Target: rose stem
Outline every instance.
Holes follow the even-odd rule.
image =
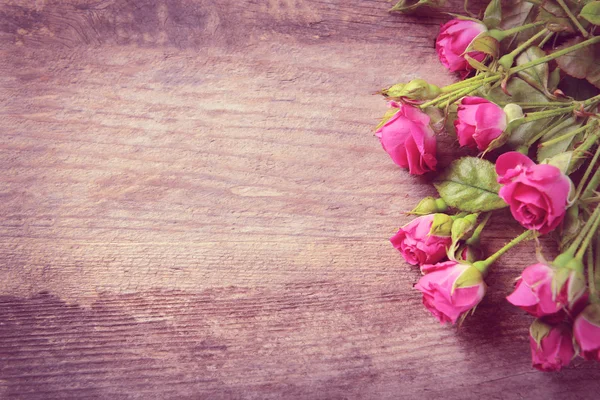
[[[514,58],[522,52],[528,48],[539,38],[548,32],[548,29],[544,28],[526,41],[520,45],[511,52],[501,57],[497,62],[501,65],[506,69],[510,68],[514,62]]]
[[[565,134],[547,141],[539,144],[538,147],[545,147],[558,143],[563,140],[573,136],[575,136],[581,132],[586,130],[590,128],[586,125]]]
[[[510,29],[504,31],[495,29],[488,31],[489,35],[499,41],[501,41],[507,37],[525,30],[536,27],[542,25],[546,23],[545,21],[540,21],[531,23],[520,26]]]
[[[536,59],[524,64],[512,68],[508,71],[510,75],[511,74],[525,70],[532,67],[546,62],[557,58],[561,56],[588,46],[600,42],[600,36],[597,36],[577,44],[555,52],[547,56]]]
[[[588,33],[583,27],[576,17],[573,14],[569,8],[565,3],[564,0],[557,0],[557,1],[574,24],[579,30],[584,38],[587,38],[589,34]]]
[[[584,186],[592,171],[597,161],[600,156],[600,146],[598,146],[595,153],[578,185],[576,192],[575,198],[578,199],[580,196]]]
[[[595,255],[595,259],[593,263],[588,266],[588,274],[589,280],[588,284],[590,288],[590,301],[593,303],[600,303],[600,298],[597,293],[597,289],[596,285],[600,282],[600,259],[599,255],[600,251],[600,235],[597,235],[596,238]],[[590,267],[593,271],[589,272]]]
[[[557,121],[551,124],[547,127],[543,129],[527,142],[525,145],[528,149],[531,146],[538,140],[549,132],[557,127],[562,123],[564,122],[562,118],[559,118]]]
[[[590,180],[580,198],[583,199],[587,199],[588,197],[592,197],[593,193],[596,189],[600,183],[600,168],[598,168],[595,173]]]
[[[598,246],[589,246],[587,250],[587,261],[588,283],[590,295],[590,299],[596,298],[595,278],[594,269],[594,253],[593,248]],[[597,240],[595,244],[597,245]]]
[[[592,215],[588,220],[582,229],[566,251],[563,253],[572,257],[575,255],[576,250],[580,245],[583,240],[587,234],[591,226],[598,215],[600,209],[597,207]]]
[[[533,233],[533,231],[529,230],[524,232],[509,242],[496,252],[490,256],[486,260],[478,261],[473,264],[480,272],[485,273],[494,262],[505,253],[513,247],[525,240],[529,238]]]
[[[584,255],[594,236],[600,224],[600,208],[597,207],[594,212],[593,217],[595,213],[595,218],[589,219],[593,221],[591,227],[581,245],[575,256],[576,259],[582,260]]]
[[[486,212],[483,219],[478,225],[473,232],[471,236],[466,242],[467,245],[472,245],[476,246],[479,244],[480,240],[480,236],[485,226],[489,220],[492,214],[491,212]]]
[[[538,46],[538,47],[543,48],[543,47],[549,40],[554,34],[554,32],[550,32],[540,43]]]

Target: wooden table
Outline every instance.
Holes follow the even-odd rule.
[[[387,15],[387,1],[231,0],[4,0],[0,6],[0,200],[0,399],[132,399],[268,399],[539,398],[593,398],[600,389],[600,370],[596,364],[580,361],[557,375],[531,370],[527,329],[532,319],[503,300],[520,270],[535,259],[530,245],[503,258],[489,278],[490,294],[461,328],[441,326],[422,307],[419,294],[411,288],[420,273],[404,263],[386,239],[411,218],[402,215],[433,189],[425,180],[412,177],[392,164],[371,131],[384,109],[383,100],[371,94],[384,86],[422,76],[440,85],[453,80],[438,63],[432,44],[441,19],[427,20]],[[490,251],[521,231],[506,218],[484,239]],[[440,150],[446,162],[457,147],[446,138]]]

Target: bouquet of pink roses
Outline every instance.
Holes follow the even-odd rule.
[[[411,212],[417,218],[401,228],[390,240],[409,264],[418,265],[423,275],[414,288],[422,292],[424,305],[441,323],[462,321],[486,295],[485,278],[495,261],[518,243],[544,235],[553,235],[558,243],[559,255],[552,261],[544,261],[539,248],[539,261],[525,268],[507,300],[536,318],[529,329],[533,366],[543,371],[558,371],[577,355],[600,362],[600,236],[598,232],[600,221],[600,169],[596,166],[600,153],[600,94],[600,36],[594,36],[600,21],[600,1],[551,0],[505,1],[492,0],[479,15],[457,16],[442,26],[436,41],[436,51],[442,64],[462,79],[446,87],[438,87],[420,79],[394,85],[381,91],[391,107],[376,129],[376,135],[394,163],[415,175],[430,174],[440,197],[423,199]],[[493,254],[485,258],[479,247],[480,237],[493,212],[506,207],[525,231]],[[437,137],[443,134],[454,135],[460,146],[470,149],[473,155],[456,159],[444,170],[438,172],[436,153]],[[391,10],[395,12],[426,12],[443,5],[443,0],[402,0]]]

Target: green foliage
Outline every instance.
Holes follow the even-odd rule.
[[[584,6],[579,14],[581,18],[586,20],[594,25],[600,25],[600,1],[594,1],[589,3]]]
[[[476,157],[464,157],[453,162],[438,178],[434,184],[440,195],[449,206],[454,207],[462,211],[475,212],[489,211],[506,207],[507,205],[498,195],[500,186],[497,182],[497,176],[494,165],[490,162]]]

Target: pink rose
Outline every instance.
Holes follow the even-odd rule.
[[[575,354],[571,333],[568,327],[563,325],[552,326],[537,320],[532,325],[530,329],[530,343],[533,367],[542,371],[558,371],[570,363]]]
[[[466,50],[474,39],[481,33],[488,30],[484,24],[468,20],[454,19],[441,26],[440,33],[437,38],[436,43],[436,50],[441,63],[452,72],[459,72],[462,77],[466,76],[472,68],[468,63],[464,56]],[[481,62],[485,57],[484,53],[477,51],[466,53],[472,58]]]
[[[501,155],[496,161],[496,171],[498,175],[498,182],[505,185],[499,190],[499,195],[505,202],[509,204],[512,215],[525,228],[538,231],[542,234],[548,233],[556,228],[562,221],[566,212],[571,184],[569,178],[560,171],[557,167],[546,164],[537,165],[526,156],[518,152],[508,152]]]
[[[436,155],[436,140],[434,132],[429,125],[430,119],[427,115],[416,108],[407,105],[390,102],[390,106],[398,108],[398,112],[380,128],[376,131],[376,136],[380,138],[381,143],[384,149],[396,164],[404,168],[408,168],[411,174],[420,175],[426,172],[435,170],[437,162]]]
[[[486,289],[482,274],[473,266],[452,261],[447,261],[433,265],[422,265],[421,270],[425,274],[414,287],[423,293],[423,305],[443,324],[449,321],[453,324],[465,313],[475,307],[484,297]]]
[[[593,360],[600,361],[600,304],[590,304],[584,309],[582,313],[578,315],[574,322],[573,330],[575,339],[580,347],[582,356],[587,360]]]
[[[507,116],[501,107],[485,99],[478,97],[465,97],[459,102],[457,117],[454,122],[460,146],[467,146],[474,149],[477,148],[481,151],[486,150],[492,141],[499,137],[507,127]]]
[[[526,267],[516,284],[515,291],[506,298],[509,302],[536,317],[543,317],[554,316],[553,320],[559,320],[564,317],[563,310],[571,311],[585,296],[585,282],[580,279],[575,271],[562,268],[554,268],[545,264],[539,263]],[[560,287],[552,288],[560,283]]]
[[[451,244],[450,230],[452,223],[451,218],[444,214],[430,214],[415,219],[400,229],[390,240],[394,247],[401,252],[403,257],[409,264],[416,265],[421,265],[425,263],[435,263],[446,257],[446,250]],[[442,224],[445,223],[446,228],[439,229],[440,225],[439,220],[443,220]],[[434,225],[434,219],[438,220],[435,227]]]
[[[524,310],[535,317],[541,317],[555,314],[561,311],[565,305],[566,301],[565,296],[561,296],[554,299],[552,291],[552,282],[554,275],[554,269],[547,265],[539,263],[526,267],[516,284],[515,291],[506,298],[510,303]]]

